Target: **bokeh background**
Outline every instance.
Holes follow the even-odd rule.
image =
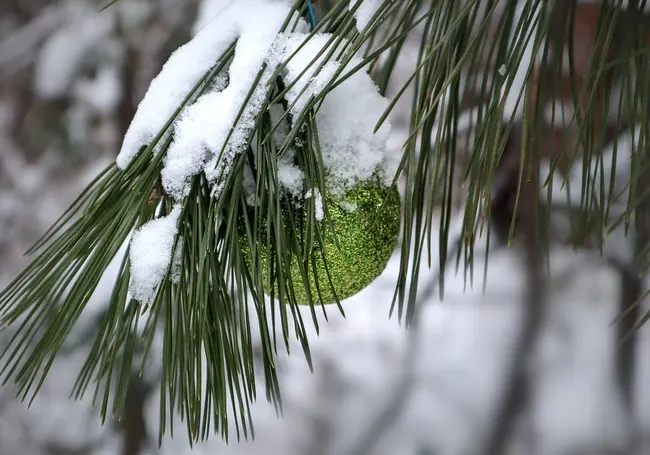
[[[114,270],[109,270],[31,408],[16,399],[11,385],[0,388],[0,455],[136,455],[140,454],[361,455],[461,455],[479,453],[483,437],[490,431],[495,404],[502,391],[520,323],[523,276],[515,250],[502,247],[491,252],[485,291],[482,269],[483,246],[477,249],[477,268],[472,285],[449,268],[444,301],[435,292],[427,297],[418,329],[407,333],[388,312],[400,261],[396,254],[383,274],[368,288],[344,303],[345,319],[333,309],[320,334],[312,333],[313,374],[298,349],[293,356],[281,355],[278,366],[284,396],[284,415],[279,417],[261,393],[253,412],[256,431],[255,441],[238,443],[234,432],[227,444],[216,435],[191,449],[182,422],[176,421],[174,437],[166,436],[158,449],[158,366],[154,360],[143,377],[134,374],[124,418],[102,423],[89,395],[78,402],[68,397],[110,293]],[[173,50],[190,38],[199,26],[209,26],[209,13],[218,0],[123,0],[99,14],[103,2],[91,0],[0,0],[0,287],[6,284],[29,261],[22,253],[49,227],[91,179],[117,155],[123,135],[149,83]],[[650,454],[650,337],[646,328],[639,331],[633,412],[625,412],[615,378],[614,353],[618,347],[612,327],[624,282],[610,259],[629,260],[630,241],[617,233],[608,242],[605,257],[559,245],[553,247],[548,309],[533,361],[534,399],[520,419],[511,453],[556,455]],[[394,150],[397,155],[408,125],[408,103],[402,103],[392,116]],[[399,63],[393,94],[412,69],[418,42],[415,38]],[[423,286],[436,277],[436,270],[423,267]],[[0,331],[0,345],[12,334]]]

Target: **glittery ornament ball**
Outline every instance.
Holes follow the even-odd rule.
[[[340,301],[352,296],[365,288],[383,272],[395,248],[400,228],[401,205],[400,196],[396,188],[387,188],[374,183],[362,183],[355,187],[342,197],[334,197],[327,192],[324,197],[332,225],[325,218],[319,222],[320,228],[324,234],[324,246],[327,269],[324,264],[322,251],[316,246],[313,254],[320,293],[323,303],[328,304],[336,302],[333,286]],[[318,303],[318,291],[315,284],[314,265],[310,260],[308,272],[309,283],[305,283],[294,256],[290,269],[295,295],[296,302],[300,304],[308,304],[306,285],[309,287],[313,300]],[[264,276],[268,274],[268,257],[265,245],[260,245],[257,250],[260,255]],[[242,248],[245,260],[250,265],[251,254],[246,242],[242,242]],[[268,295],[270,290],[267,282],[265,291]],[[328,278],[328,271],[331,281],[331,286]],[[275,286],[277,296],[277,282]]]

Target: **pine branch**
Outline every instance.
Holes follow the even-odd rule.
[[[84,309],[109,263],[128,244],[108,307],[72,393],[78,397],[94,387],[94,403],[100,407],[102,418],[121,416],[132,401],[129,393],[134,369],[142,371],[161,326],[163,340],[159,443],[165,431],[173,431],[167,416],[177,412],[185,422],[192,442],[218,431],[227,440],[233,430],[237,439],[254,436],[250,405],[257,398],[252,330],[259,330],[266,397],[277,406],[281,405],[275,361],[280,344],[288,351],[295,339],[309,364],[311,360],[307,334],[308,317],[297,305],[305,304],[317,331],[319,322],[315,307],[333,303],[360,289],[340,284],[363,272],[366,280],[377,276],[399,230],[399,203],[396,191],[383,183],[382,157],[372,169],[360,162],[366,175],[341,177],[336,173],[360,160],[353,148],[365,146],[362,142],[340,143],[336,133],[320,127],[327,94],[350,86],[347,81],[366,65],[356,55],[367,40],[354,28],[356,8],[343,1],[320,21],[319,30],[335,34],[305,33],[301,16],[307,13],[307,0],[292,3],[248,1],[259,9],[245,11],[247,20],[262,19],[258,26],[268,28],[267,53],[250,47],[249,36],[218,35],[230,24],[217,24],[177,51],[153,82],[127,131],[117,164],[108,167],[31,250],[36,259],[0,295],[0,322],[18,328],[3,354],[5,378],[16,383],[21,398],[35,397],[54,359]],[[200,109],[228,92],[233,100],[212,109],[230,123],[203,128],[201,135],[223,127],[223,141],[182,144],[196,132],[192,122],[206,121]],[[370,110],[383,103],[367,75],[354,76],[356,95],[366,96],[360,106]],[[298,188],[287,187],[279,167],[286,162],[300,171]],[[356,248],[354,257],[344,250],[356,269],[350,272],[328,250]],[[239,21],[244,2],[222,10],[221,20]],[[396,9],[394,1],[377,13],[365,29],[369,34],[383,22],[380,13]],[[350,140],[373,141],[374,131],[358,126]],[[357,224],[357,238],[340,231],[345,215]],[[202,154],[200,173],[194,170],[195,163],[177,163],[186,154]],[[341,210],[344,195],[360,205],[349,217]],[[382,241],[381,250],[360,264],[366,246],[373,249]],[[324,78],[319,88],[314,81],[325,66],[336,69]],[[304,47],[311,63],[292,61]],[[145,351],[139,366],[134,354],[142,344]],[[340,147],[339,156],[331,157],[334,145]],[[365,221],[372,214],[382,223]],[[381,141],[371,143],[382,152]],[[279,124],[288,131],[278,135]]]
[[[418,272],[435,247],[439,250],[439,292],[442,298],[454,195],[460,182],[466,199],[463,231],[467,233],[455,258],[473,272],[475,227],[488,218],[503,166],[503,152],[514,123],[521,121],[535,146],[523,149],[514,174],[507,173],[514,205],[531,203],[528,163],[551,157],[553,166],[568,174],[579,155],[584,160],[578,233],[585,235],[596,219],[606,224],[615,195],[605,194],[602,170],[591,171],[611,126],[606,120],[614,81],[626,100],[618,105],[622,125],[646,119],[649,84],[634,76],[634,61],[648,54],[648,33],[623,33],[648,19],[615,6],[527,0],[436,2],[425,0],[382,0],[373,11],[352,0],[332,1],[312,31],[307,31],[308,0],[258,2],[253,6],[277,8],[257,25],[269,28],[268,55],[285,45],[286,52],[275,61],[257,49],[249,69],[238,34],[210,35],[210,45],[184,47],[175,54],[150,90],[164,89],[160,105],[144,99],[127,134],[117,165],[109,166],[29,252],[36,254],[32,264],[0,294],[0,322],[18,329],[3,354],[4,374],[17,384],[21,398],[33,397],[104,272],[124,244],[129,243],[107,312],[74,390],[79,396],[94,383],[96,401],[105,417],[122,413],[133,368],[133,353],[140,342],[149,348],[159,326],[163,327],[164,346],[161,397],[161,438],[169,412],[177,412],[186,420],[192,441],[218,431],[227,439],[233,425],[238,438],[252,435],[250,404],[257,396],[253,362],[252,331],[260,331],[267,398],[280,406],[279,386],[274,363],[279,346],[288,350],[295,339],[310,362],[307,324],[319,325],[316,307],[324,307],[330,296],[340,305],[333,267],[329,268],[327,250],[338,249],[342,242],[335,232],[335,208],[327,192],[336,176],[331,163],[358,158],[359,153],[340,154],[353,147],[373,150],[374,142],[323,146],[328,137],[317,120],[335,93],[364,75],[370,67],[382,93],[386,90],[407,37],[422,32],[415,70],[391,102],[376,103],[374,135],[385,135],[389,114],[409,86],[413,88],[410,131],[394,181],[404,175],[406,189],[400,271],[393,304],[408,326],[416,321]],[[148,244],[165,259],[155,264],[161,270],[150,284],[133,264],[145,232],[165,223],[173,228],[165,240]],[[515,368],[499,421],[502,427],[493,438],[497,454],[510,427],[518,389],[525,389],[525,375]],[[635,157],[631,167],[626,214],[612,224],[626,223],[645,195],[641,183],[646,165]],[[563,128],[542,118],[558,90],[574,112]],[[542,302],[530,295],[527,335],[520,340],[521,357],[529,351]],[[234,14],[242,0],[221,12],[242,30],[261,9],[246,9],[246,21]],[[280,163],[300,168],[300,184],[291,191],[280,176]],[[392,213],[378,218],[396,225],[394,191],[385,191],[380,206]],[[205,109],[230,121],[192,129]],[[542,287],[531,249],[527,254],[531,292]],[[458,138],[464,111],[477,102],[464,142]],[[198,159],[180,171],[168,163],[191,150]],[[225,90],[238,101],[227,106],[211,105]],[[574,39],[590,43],[586,53],[575,53]],[[441,213],[438,243],[433,240],[435,213]],[[504,239],[513,237],[514,222],[500,227]],[[360,182],[340,178],[343,194]],[[527,217],[524,238],[532,242],[532,218]],[[539,55],[549,65],[541,71],[533,65]],[[372,169],[363,179],[375,182],[382,178]],[[526,89],[540,102],[529,109]],[[189,79],[177,84],[173,67]],[[200,129],[202,140],[182,142]],[[642,134],[636,148],[645,150],[647,134]],[[574,27],[573,17],[583,18],[585,27]],[[309,319],[297,304],[308,304]],[[316,203],[316,189],[324,200],[322,207]],[[561,60],[566,48],[570,61]],[[298,45],[286,37],[300,37]],[[461,157],[463,142],[469,150]]]

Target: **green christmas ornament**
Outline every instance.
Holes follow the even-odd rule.
[[[323,233],[324,246],[327,269],[324,264],[322,251],[317,243],[314,246],[315,269],[323,303],[327,304],[336,303],[332,285],[340,301],[350,297],[364,289],[382,273],[395,249],[400,228],[401,206],[400,195],[395,187],[386,187],[374,182],[362,182],[349,191],[342,197],[334,197],[327,191],[323,198],[332,224],[325,218],[317,222]],[[305,283],[295,256],[292,256],[290,272],[295,294],[295,299],[298,304],[308,304],[308,300],[306,287],[309,287],[314,302],[318,302],[318,293],[315,281],[314,267],[309,260],[307,274],[310,280]],[[268,251],[265,243],[257,245],[264,276],[269,276]],[[243,255],[247,264],[251,266],[251,252],[245,237],[241,243]],[[269,295],[271,287],[267,281],[264,291]],[[277,295],[277,281],[274,286]],[[328,279],[327,271],[331,280],[331,285]]]

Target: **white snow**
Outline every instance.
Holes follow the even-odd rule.
[[[175,53],[151,85],[126,135],[117,163],[123,169],[142,146],[151,141],[189,90],[229,43],[236,39],[235,55],[227,70],[229,83],[216,87],[184,110],[173,126],[174,140],[166,152],[162,180],[166,193],[179,200],[188,195],[192,175],[204,172],[213,188],[213,197],[219,194],[235,157],[248,143],[268,93],[268,81],[275,69],[309,37],[303,32],[277,34],[289,11],[285,2],[256,0],[247,0],[236,3],[215,1],[206,6],[195,38]],[[380,115],[388,107],[388,101],[379,94],[375,85],[365,72],[358,72],[325,97],[316,114],[321,150],[331,192],[341,194],[358,182],[366,180],[378,174],[388,181],[393,177],[394,163],[385,157],[390,124],[386,121],[375,135],[373,130]],[[286,95],[294,122],[300,116],[309,101],[322,92],[340,67],[339,62],[329,62],[316,75],[315,70],[322,57],[301,77],[302,73],[320,52],[331,36],[322,34],[308,41],[298,54],[290,59],[282,76],[286,84],[297,82]],[[279,164],[279,179],[294,195],[299,192],[301,172],[292,164],[293,153],[290,149]],[[274,135],[277,146],[286,135],[289,125],[281,125]],[[256,86],[256,79],[266,63],[261,79]],[[282,118],[277,114],[275,105],[271,110],[274,118]],[[361,62],[355,57],[348,68]],[[256,87],[248,100],[251,87]]]
[[[315,70],[323,63],[326,54],[332,51],[332,45],[327,43],[333,36],[329,34],[319,34],[306,41],[308,34],[296,32],[280,34],[274,44],[269,60],[276,66],[286,61],[285,71],[282,77],[286,84],[292,84],[285,97],[291,107],[291,113],[294,117],[300,115],[312,97],[320,94],[326,84],[330,82],[339,66],[338,62],[330,61],[316,75]],[[296,54],[291,56],[302,44],[303,46]],[[336,49],[338,51],[344,43]],[[304,90],[304,95],[300,95]]]
[[[277,165],[279,182],[292,196],[298,198],[302,196],[304,175],[301,169],[293,163],[296,151],[294,147],[290,147],[284,155],[280,159]],[[288,116],[284,116],[284,110],[282,106],[278,105],[273,105],[269,110],[272,124],[277,126],[274,132],[274,141],[277,149],[281,148],[290,131],[290,126]]]
[[[380,117],[388,107],[388,101],[378,93],[377,88],[366,73],[357,72],[326,96],[317,113],[317,124],[324,164],[328,172],[332,194],[342,193],[359,182],[368,180],[378,173],[387,185],[393,178],[396,169],[390,166],[395,163],[389,159],[387,144],[390,132],[390,123],[386,120],[375,134],[374,130]]]
[[[193,26],[193,35],[197,34],[206,27],[211,26],[211,22],[218,18],[235,0],[202,0],[199,4],[198,14]]]
[[[329,189],[334,195],[340,195],[360,181],[365,181],[377,174],[386,179],[386,183],[393,178],[396,169],[388,154],[388,140],[390,132],[390,124],[387,120],[375,134],[375,126],[388,105],[388,101],[380,95],[375,84],[365,71],[359,71],[329,92],[317,108],[316,120],[323,163],[327,173]],[[323,60],[323,56],[316,58],[332,35],[322,34],[311,39],[288,61],[283,79],[294,86],[285,94],[293,116],[298,116],[305,108],[310,99],[320,94],[332,80],[340,66],[339,62],[329,62],[316,74],[317,69]],[[281,35],[275,46],[272,58],[281,62],[292,55],[308,35],[298,33]],[[360,63],[360,59],[354,57],[345,69],[349,70]],[[314,59],[314,64],[307,68]]]
[[[73,86],[74,80],[86,59],[90,58],[93,51],[101,42],[107,39],[114,26],[114,15],[110,12],[104,15],[79,13],[80,17],[72,17],[65,26],[61,27],[57,32],[50,36],[41,49],[35,73],[35,91],[44,99],[55,99],[66,95],[69,89]]]
[[[178,229],[177,224],[181,211],[181,205],[176,205],[170,214],[150,221],[134,232],[129,251],[131,276],[129,286],[129,291],[133,298],[143,303],[149,303],[155,296],[155,292],[169,270],[172,259],[172,253]]]
[[[356,1],[352,0],[350,3],[350,10],[352,10],[355,5],[361,2],[361,4],[355,13],[356,25],[357,29],[361,32],[367,27],[370,22],[372,18],[382,5],[382,0],[360,0]]]
[[[264,71],[264,76],[259,83],[239,119],[237,117],[249,94],[251,87],[255,87],[257,75],[262,68],[269,51],[281,26],[287,17],[289,10],[282,5],[270,2],[262,2],[257,5],[247,5],[257,8],[252,18],[250,9],[241,11],[239,15],[230,19],[239,32],[234,58],[228,70],[229,84],[225,89],[208,94],[200,99],[189,108],[175,127],[175,140],[167,152],[167,161],[162,174],[164,186],[168,193],[176,197],[182,197],[188,193],[188,179],[200,172],[208,153],[213,155],[205,168],[206,175],[210,181],[217,181],[228,171],[233,159],[246,145],[268,92],[267,82],[275,68],[269,65]],[[198,154],[194,159],[187,159],[187,153]],[[210,24],[210,29],[217,24]]]
[[[70,15],[68,9],[59,4],[53,4],[43,8],[37,16],[32,20],[18,29],[13,31],[7,36],[0,40],[0,70],[4,72],[15,71],[22,69],[30,63],[31,63],[37,48],[44,40],[48,39],[57,28],[68,19]]]
[[[239,39],[235,58],[230,68],[231,76],[228,92],[221,95],[209,94],[207,100],[184,116],[185,122],[177,134],[182,137],[175,149],[167,173],[183,178],[196,167],[196,160],[190,160],[182,164],[174,160],[174,154],[185,152],[184,147],[204,143],[203,133],[198,137],[191,137],[192,120],[204,122],[205,118],[196,118],[201,109],[214,108],[214,97],[223,99],[217,108],[220,115],[215,115],[215,111],[208,112],[210,117],[224,119],[215,121],[217,130],[207,139],[216,144],[224,140],[223,127],[234,120],[232,112],[241,107],[242,97],[250,86],[253,77],[261,67],[267,49],[289,12],[287,1],[239,0],[228,6],[197,33],[195,37],[172,55],[159,74],[152,82],[144,98],[139,105],[133,120],[126,134],[117,162],[120,168],[125,169],[142,146],[150,143],[168,121],[187,95],[203,76],[216,62],[230,44]],[[185,183],[168,177],[167,184],[174,194],[182,193]],[[174,166],[182,166],[188,169],[175,171]],[[200,153],[193,149],[192,153]]]
[[[280,182],[289,192],[292,196],[299,196],[302,190],[304,176],[302,170],[291,162],[293,155],[287,154],[278,162],[278,178]]]
[[[322,220],[324,217],[323,201],[322,196],[318,188],[314,188],[307,191],[305,195],[305,199],[309,199],[313,197],[315,206],[315,218],[318,220]]]
[[[75,85],[74,90],[77,99],[80,101],[93,108],[94,111],[105,114],[109,114],[117,108],[118,104],[122,97],[122,87],[121,76],[117,67],[113,65],[105,65],[98,69],[97,76],[93,79],[82,79]]]
[[[212,101],[212,108],[217,108],[224,117],[219,116],[220,121],[210,122],[209,126],[213,129],[204,136],[207,143],[214,154],[204,168],[205,175],[213,186],[213,196],[217,196],[221,191],[234,159],[247,145],[259,115],[265,103],[269,88],[268,84],[275,68],[269,65],[265,68],[257,86],[255,88],[244,108],[239,119],[235,122],[243,104],[244,100],[254,83],[254,79],[262,66],[263,59],[256,68],[250,66],[251,73],[240,73],[240,68],[234,71],[230,69],[231,77],[240,80],[236,85],[231,82],[230,86],[218,95],[224,95],[223,100],[217,95]],[[238,92],[231,91],[226,92],[233,87],[237,87]],[[238,45],[243,42],[241,37]],[[202,117],[198,114],[197,121]],[[246,82],[240,85],[241,80]],[[225,100],[226,104],[222,105]]]

